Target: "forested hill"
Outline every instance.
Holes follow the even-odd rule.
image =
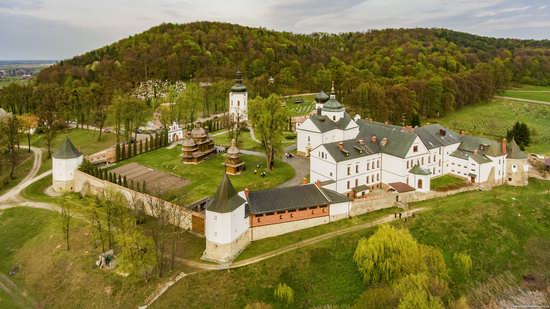
[[[395,121],[401,117],[401,113],[429,115],[441,114],[454,109],[489,98],[498,90],[507,86],[511,81],[543,85],[550,85],[550,40],[542,41],[488,38],[444,29],[391,29],[376,31],[333,34],[319,33],[303,35],[215,22],[198,22],[186,24],[163,24],[110,45],[63,62],[42,71],[38,78],[39,83],[52,83],[65,84],[69,81],[97,82],[106,86],[128,90],[141,81],[152,79],[209,81],[232,78],[236,69],[241,69],[252,96],[271,92],[286,93],[328,89],[331,80],[335,81],[342,101],[356,111],[360,111],[378,119],[386,118]],[[267,79],[274,76],[275,83],[269,89]]]

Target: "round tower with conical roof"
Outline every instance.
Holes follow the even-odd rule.
[[[345,113],[345,109],[343,105],[336,99],[336,93],[334,87],[334,82],[333,80],[331,92],[329,98],[323,105],[321,112],[322,115],[327,116],[331,120],[335,122],[339,121],[340,119],[344,118]]]
[[[52,168],[53,190],[56,192],[68,192],[74,190],[74,185],[75,173],[83,160],[83,156],[71,142],[67,136],[57,151],[52,156]]]
[[[235,119],[239,118],[239,121],[248,121],[248,94],[247,89],[242,80],[242,74],[239,69],[236,74],[235,84],[231,88],[229,96],[229,115]]]

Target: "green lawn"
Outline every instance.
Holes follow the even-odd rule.
[[[511,128],[516,121],[525,122],[531,130],[533,142],[526,150],[527,154],[531,152],[550,155],[550,106],[545,106],[540,104],[516,102],[507,100],[496,99],[491,102],[465,107],[442,118],[425,119],[424,123],[432,123],[436,122],[448,127],[456,131],[464,130],[468,135],[481,135],[496,139],[500,139],[506,135],[506,131]]]
[[[299,116],[306,115],[315,110],[315,106],[314,95],[310,95],[308,96],[303,96],[283,98],[283,102],[285,102],[285,106],[288,111],[290,116]],[[293,102],[297,99],[303,99],[304,103],[297,104]]]
[[[58,131],[53,140],[52,140],[51,148],[53,154],[67,135],[72,142],[79,150],[87,156],[110,147],[116,144],[116,135],[112,133],[103,133],[100,141],[97,141],[99,133],[98,131],[87,130],[83,129],[70,129],[66,130]],[[31,142],[32,146],[46,148],[46,140],[44,135],[36,134],[32,136]],[[27,141],[26,136],[23,136],[21,141],[22,145],[27,145]],[[47,149],[46,152],[47,157]]]
[[[16,265],[21,265],[21,271],[11,278],[20,288],[24,290],[44,308],[134,308],[142,304],[143,300],[156,288],[159,280],[154,280],[148,285],[141,283],[131,282],[113,272],[99,270],[94,263],[97,258],[97,248],[93,248],[89,229],[81,220],[73,220],[72,238],[70,251],[65,250],[64,241],[61,232],[59,214],[49,211],[22,207],[6,210],[0,213],[0,271],[4,274]],[[12,308],[3,306],[0,301],[0,308]]]
[[[16,157],[16,165],[15,169],[14,174],[15,179],[10,179],[9,174],[10,166],[8,162],[8,154],[0,154],[0,195],[17,185],[25,176],[29,173],[33,166],[34,158],[33,153],[28,153],[26,149],[22,148],[17,152]]]
[[[250,132],[242,132],[240,136],[240,140],[237,146],[240,149],[252,150],[257,151],[262,151],[260,144],[252,140]],[[213,138],[215,145],[227,147],[231,146],[231,139],[228,133],[220,134],[213,136]]]
[[[443,252],[449,271],[451,292],[455,296],[467,294],[469,289],[495,276],[510,271],[519,282],[521,276],[531,273],[550,274],[550,254],[543,249],[550,247],[550,194],[550,182],[531,179],[528,187],[518,187],[505,186],[496,188],[494,192],[468,192],[440,199],[416,203],[412,207],[425,207],[431,209],[406,222],[398,221],[396,225],[409,228],[414,236],[422,243],[439,247]],[[189,308],[214,308],[222,303],[228,308],[243,308],[247,303],[260,302],[272,304],[276,308],[286,308],[274,299],[273,290],[278,283],[284,282],[295,290],[295,308],[310,308],[323,305],[351,305],[366,288],[352,259],[358,240],[372,234],[373,227],[364,230],[344,235],[245,267],[228,271],[213,271],[189,276],[173,286],[154,304],[153,308],[164,308],[177,307],[183,304]],[[473,259],[473,272],[470,279],[461,275],[453,261],[453,254],[464,251]]]
[[[467,185],[467,183],[465,179],[448,174],[446,175],[441,176],[434,178],[432,178],[430,182],[430,188],[431,190],[440,191],[445,191],[458,188]]]
[[[515,98],[534,100],[548,102],[550,102],[550,86],[537,86],[523,85],[523,86],[510,89],[505,91],[501,96],[505,96]]]
[[[218,185],[222,178],[225,171],[223,163],[224,159],[224,155],[216,155],[197,165],[190,165],[182,164],[180,159],[181,147],[179,146],[173,149],[167,149],[165,148],[149,152],[124,161],[118,165],[112,165],[114,167],[134,162],[180,176],[191,181],[191,183],[179,189],[174,190],[166,194],[165,198],[174,202],[182,204],[187,204],[208,196],[212,196],[215,192]],[[241,158],[246,165],[247,169],[240,175],[229,177],[237,190],[243,190],[246,186],[251,190],[256,190],[268,188],[272,188],[289,180],[295,175],[294,169],[289,165],[280,161],[276,161],[274,170],[271,172],[267,171],[267,175],[264,179],[259,176],[260,172],[265,171],[265,168],[256,168],[257,164],[261,164],[265,167],[265,159],[261,157],[247,155],[243,155]],[[256,169],[258,174],[252,173]]]
[[[0,80],[0,88],[2,88],[8,86],[12,83],[20,84],[24,84],[28,82],[28,80],[23,80],[19,78],[15,77],[6,77],[1,79]]]

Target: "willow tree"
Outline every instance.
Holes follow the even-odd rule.
[[[268,169],[272,170],[274,163],[274,158],[276,151],[280,150],[283,137],[283,131],[287,124],[288,114],[287,110],[282,106],[280,98],[278,95],[272,94],[266,99],[259,96],[249,101],[249,120],[253,126],[256,137],[258,138],[266,155]]]

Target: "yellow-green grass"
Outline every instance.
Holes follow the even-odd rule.
[[[253,140],[252,140],[250,132],[242,132],[240,136],[239,145],[236,146],[240,149],[253,150],[257,151],[261,151],[261,145]],[[231,146],[231,140],[228,133],[219,134],[212,137],[216,146],[220,146],[227,147]]]
[[[34,159],[33,152],[29,153],[23,148],[16,152],[16,166],[14,172],[14,179],[11,179],[9,175],[10,167],[9,161],[8,154],[0,154],[0,195],[12,188],[16,186],[31,170],[33,166]]]
[[[48,308],[127,308],[141,305],[145,297],[155,289],[160,280],[154,280],[149,284],[133,281],[111,272],[98,269],[94,264],[100,249],[94,248],[89,227],[83,222],[74,218],[71,234],[71,250],[67,251],[60,227],[60,214],[51,211],[21,207],[5,210],[0,215],[0,243],[2,247],[0,251],[0,271],[5,274],[16,265],[21,265],[21,270],[11,278],[19,287],[25,291],[41,306]]]
[[[306,115],[314,111],[315,107],[314,99],[314,95],[306,95],[308,96],[303,96],[291,97],[283,98],[283,102],[285,102],[285,106],[288,111],[290,116],[301,116]],[[303,99],[305,102],[297,104],[293,102],[298,99]]]
[[[225,172],[224,162],[225,158],[223,154],[215,155],[198,164],[183,164],[180,157],[181,151],[181,146],[171,149],[164,148],[146,153],[114,165],[113,167],[121,166],[131,162],[136,162],[143,165],[180,176],[192,182],[184,187],[174,189],[164,194],[164,198],[173,202],[184,205],[214,194]],[[242,190],[246,188],[253,190],[272,188],[289,180],[295,175],[294,169],[289,165],[280,161],[276,161],[274,171],[267,171],[265,159],[261,157],[248,155],[242,155],[241,158],[246,165],[246,170],[240,174],[242,175],[230,176],[231,181],[237,190]],[[266,171],[267,175],[265,178],[260,177],[260,172]],[[262,164],[264,168],[256,168],[257,164]],[[254,175],[254,170],[258,171]]]
[[[8,86],[12,83],[20,84],[24,84],[28,82],[28,80],[23,80],[19,78],[11,77],[8,77],[0,79],[0,89],[4,87]]]
[[[238,256],[237,261],[254,257],[298,242],[304,240],[349,227],[371,222],[388,215],[398,213],[401,209],[394,207],[392,207],[359,216],[341,220],[318,226],[274,237],[267,238],[253,242]]]
[[[530,186],[520,188],[508,186],[499,187],[493,192],[468,192],[440,199],[416,203],[413,207],[424,207],[429,209],[406,222],[398,221],[394,225],[408,228],[421,243],[439,247],[442,251],[449,270],[450,289],[454,298],[468,293],[468,289],[509,270],[519,282],[523,275],[531,273],[548,273],[550,269],[537,261],[542,257],[549,261],[548,253],[533,254],[533,244],[550,243],[550,192],[550,183],[530,178]],[[358,240],[372,234],[375,227],[337,237],[248,266],[230,271],[215,271],[197,274],[186,277],[172,287],[154,304],[153,308],[166,308],[182,306],[189,308],[213,308],[222,303],[228,308],[243,308],[247,303],[260,302],[272,304],[276,308],[285,308],[284,304],[279,303],[273,296],[274,289],[278,283],[286,283],[295,290],[295,302],[291,307],[310,308],[323,305],[350,305],[368,287],[362,282],[362,278],[353,261],[353,256]],[[472,257],[473,267],[471,276],[467,277],[462,274],[453,259],[454,253],[466,253]]]
[[[440,191],[445,191],[451,189],[455,189],[459,187],[466,186],[467,184],[466,180],[463,178],[458,177],[449,174],[445,175],[444,175],[434,178],[433,177],[430,181],[430,188],[431,190]]]
[[[97,140],[99,132],[97,131],[82,129],[65,129],[57,132],[52,142],[51,149],[54,154],[67,135],[74,145],[85,155],[89,155],[108,148],[116,144],[116,135],[112,133],[102,133],[101,140]],[[40,147],[44,149],[46,158],[47,156],[47,142],[45,136],[42,134],[34,134],[31,139],[31,146]],[[21,140],[22,145],[27,145],[27,140],[25,135]]]
[[[507,90],[501,95],[504,96],[514,98],[525,99],[538,101],[549,102],[550,104],[550,87],[549,87],[545,90],[522,90],[524,89],[517,90],[513,89],[509,90]]]
[[[432,123],[437,122],[456,131],[464,130],[469,135],[480,135],[499,140],[506,136],[506,131],[511,128],[516,121],[525,122],[531,130],[532,139],[532,143],[526,150],[527,153],[537,153],[550,155],[550,106],[499,99],[496,99],[490,102],[465,107],[442,118],[425,119],[424,123]]]

